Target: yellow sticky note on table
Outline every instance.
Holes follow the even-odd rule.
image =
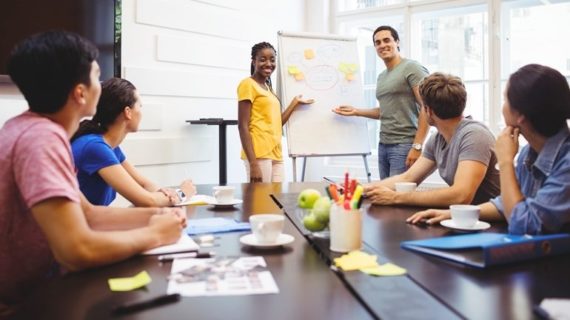
[[[152,280],[150,276],[146,271],[143,271],[132,277],[118,278],[113,278],[108,280],[109,286],[112,291],[129,291],[137,289],[149,284]]]
[[[391,263],[387,263],[382,265],[370,268],[362,268],[359,270],[370,275],[379,276],[398,276],[403,275],[407,273],[407,270],[396,265]]]
[[[378,266],[377,260],[377,256],[368,254],[364,252],[360,251],[353,251],[338,258],[334,259],[335,265],[341,268],[345,271],[349,271],[356,270],[364,268],[370,268]]]

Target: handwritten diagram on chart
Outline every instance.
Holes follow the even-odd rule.
[[[317,49],[309,48],[304,49],[303,52],[292,52],[287,58],[287,72],[296,81],[304,81],[308,87],[314,90],[329,90],[338,85],[341,79],[346,80],[346,85],[349,85],[351,81],[355,80],[354,74],[358,69],[358,64],[354,62],[344,62],[340,60],[343,54],[344,47],[336,45],[326,44]]]
[[[281,34],[278,48],[282,100],[285,108],[295,96],[301,94],[306,98],[312,98],[316,101],[312,104],[300,106],[293,113],[286,127],[288,142],[289,155],[332,155],[369,153],[368,137],[366,121],[358,117],[343,117],[333,113],[332,109],[340,105],[363,106],[363,88],[360,76],[358,53],[355,39],[324,37],[289,36]]]

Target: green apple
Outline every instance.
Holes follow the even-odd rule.
[[[313,208],[314,203],[321,197],[321,195],[319,191],[315,189],[305,189],[299,194],[298,199],[298,204],[300,208],[309,209]]]
[[[329,220],[330,209],[332,204],[331,200],[328,197],[325,196],[321,197],[314,203],[312,212],[320,222],[324,224],[328,224]]]
[[[326,225],[322,223],[317,219],[315,215],[311,213],[312,214],[306,215],[303,219],[303,224],[306,229],[313,232],[323,230],[326,226]]]

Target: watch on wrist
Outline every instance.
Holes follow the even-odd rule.
[[[412,148],[418,151],[421,151],[422,149],[422,144],[420,143],[413,143],[412,146]]]
[[[181,202],[184,202],[186,199],[187,198],[185,193],[180,189],[177,189],[175,190]]]

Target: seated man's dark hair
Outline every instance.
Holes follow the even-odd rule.
[[[73,87],[80,83],[90,86],[90,74],[92,63],[98,57],[98,50],[93,44],[76,34],[63,31],[48,31],[30,37],[17,44],[10,54],[7,67],[9,75],[27,100],[31,111],[39,113],[51,114],[57,112],[64,106]]]
[[[441,119],[448,119],[457,117],[462,115],[466,105],[467,93],[464,85],[462,81],[459,77],[442,73],[436,72],[423,79],[419,87],[419,92],[425,107],[432,109],[436,116]]]

